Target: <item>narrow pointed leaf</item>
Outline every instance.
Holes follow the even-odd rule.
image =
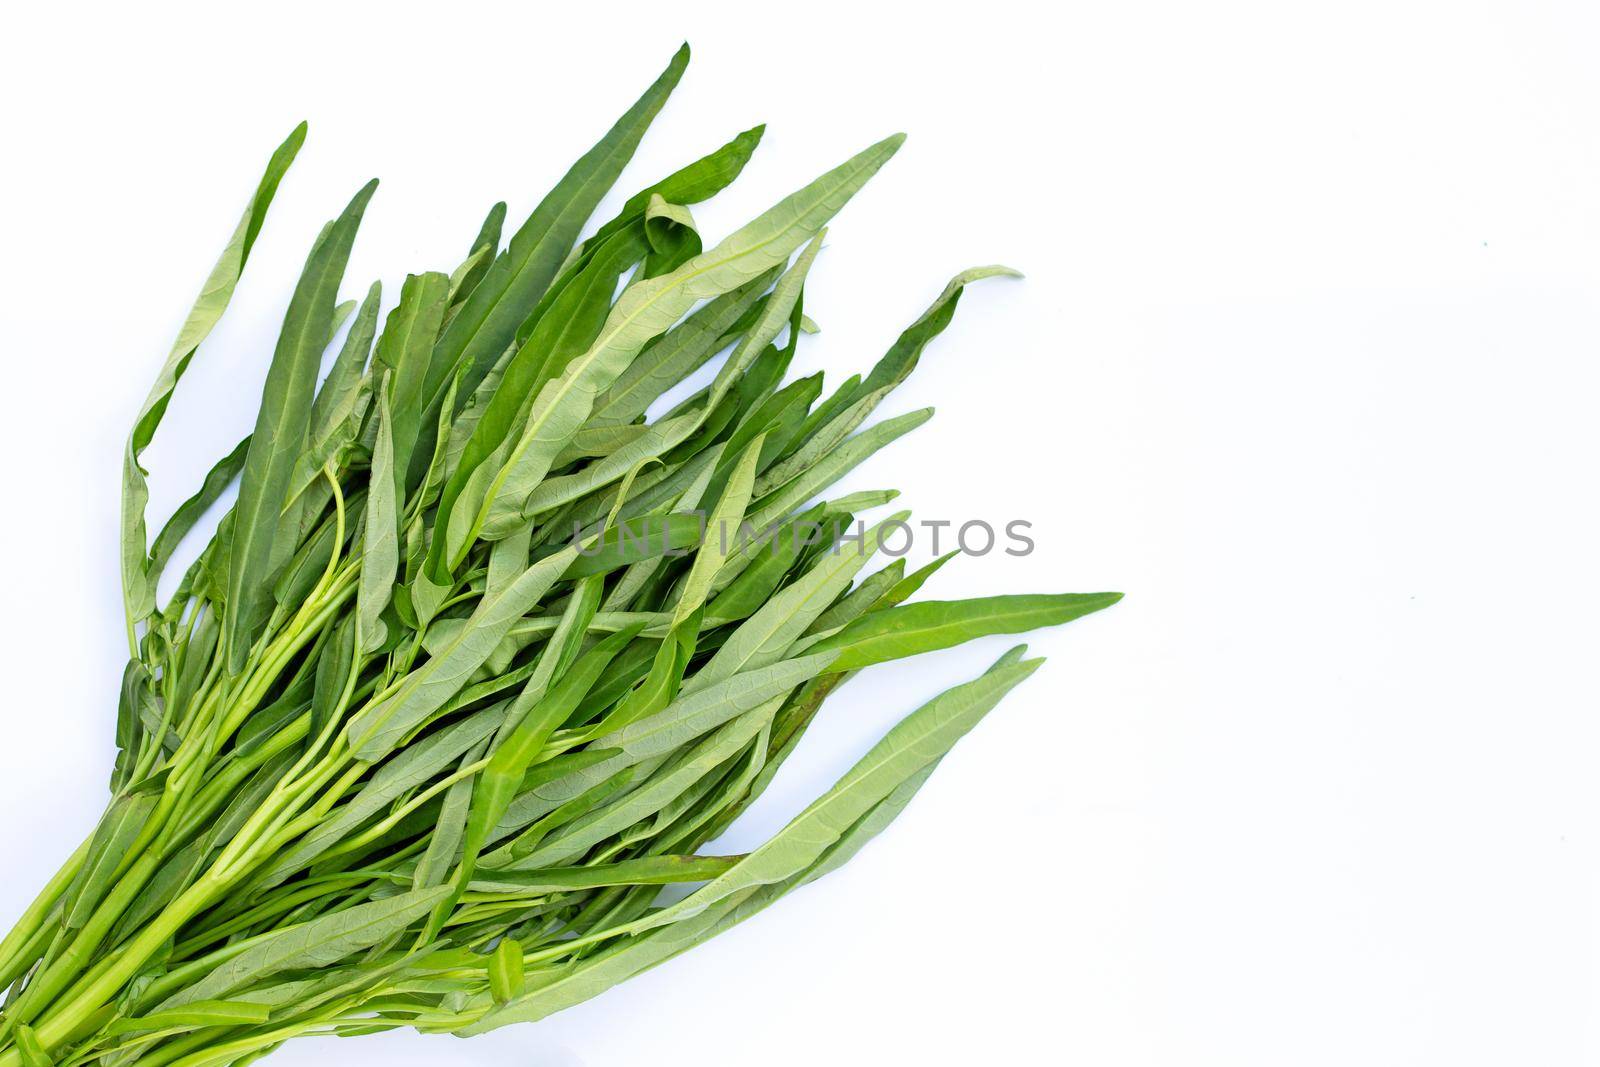
[[[174,391],[196,351],[225,311],[280,183],[304,141],[306,124],[301,122],[274,152],[236,229],[206,281],[137,417],[125,450],[122,505],[122,573],[129,628],[154,611],[155,581],[147,575],[145,510],[149,492],[140,459],[162,421]]]
[[[374,181],[363,188],[314,248],[289,306],[263,392],[262,404],[243,472],[239,499],[235,507],[230,551],[225,627],[230,671],[237,673],[244,665],[249,648],[262,621],[261,604],[272,576],[269,565],[292,470],[305,440],[315,383],[339,285],[365,207],[377,185]]]
[[[900,605],[861,616],[834,635],[810,647],[809,652],[839,651],[835,669],[850,670],[952,646],[983,636],[1024,632],[1041,627],[1059,625],[1113,605],[1121,599],[1121,593],[998,596],[956,601],[926,601]]]

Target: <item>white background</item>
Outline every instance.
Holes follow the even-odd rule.
[[[102,798],[123,649],[115,560],[119,454],[129,420],[272,146],[302,116],[312,124],[228,316],[186,380],[150,458],[158,519],[248,427],[279,315],[316,227],[368,176],[382,176],[345,288],[455,265],[495,198],[519,218],[689,37],[696,60],[617,190],[620,197],[760,120],[769,136],[739,183],[695,215],[715,238],[872,139],[908,129],[908,146],[837,220],[806,297],[824,331],[801,348],[797,370],[862,371],[959,268],[1000,260],[1029,276],[977,286],[889,413],[937,403],[936,420],[853,476],[849,488],[897,487],[922,517],[1033,520],[1039,551],[953,564],[924,595],[1123,588],[1123,605],[1032,641],[1052,662],[959,747],[899,823],[847,868],[709,946],[549,1021],[467,1042],[406,1035],[296,1043],[272,1062],[523,1065],[882,1064],[1582,1064],[1600,1061],[1600,729],[1596,723],[1596,357],[1600,350],[1600,25],[1592,3],[1009,4],[942,9],[861,4],[591,5],[585,15],[534,4],[29,5],[9,13],[0,58],[7,163],[0,169],[4,636],[8,664],[0,739],[0,910],[8,921],[91,824]],[[770,832],[921,699],[976,672],[1006,645],[998,640],[877,670],[845,688],[733,846]]]

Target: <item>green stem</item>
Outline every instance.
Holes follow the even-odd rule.
[[[30,943],[48,915],[77,874],[87,855],[92,839],[92,833],[78,847],[29,906],[0,944],[0,975],[11,972],[21,950]],[[9,985],[16,975],[0,980],[0,987]]]
[[[124,985],[136,975],[141,967],[191,918],[205,907],[226,886],[209,873],[178,897],[131,940],[115,963],[79,988],[54,1011],[34,1028],[41,1043],[48,1049],[67,1040],[104,1005],[116,997]],[[16,1067],[15,1063],[8,1061],[9,1051],[0,1055],[0,1067]]]
[[[45,952],[54,934],[49,924],[45,923],[40,925],[31,938],[20,946],[13,957],[0,972],[0,990],[8,987],[25,973]]]

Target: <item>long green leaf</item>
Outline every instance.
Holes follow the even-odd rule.
[[[432,354],[448,306],[449,278],[436,271],[406,277],[398,304],[389,316],[374,355],[375,373],[388,369],[392,420],[391,431],[394,469],[401,493],[420,482],[423,468],[417,467],[414,478],[407,479],[424,424],[424,412]]]
[[[660,76],[594,147],[576,162],[512,238],[506,252],[496,259],[454,318],[434,353],[428,389],[436,405],[455,366],[464,362],[470,364],[461,388],[470,393],[508,344],[549,285],[589,216],[616,180],[688,65],[689,49],[684,44]]]
[[[672,626],[677,626],[704,605],[718,571],[733,551],[739,531],[739,525],[749,504],[763,438],[757,437],[739,458],[718,502],[708,516],[705,539],[682,585],[678,601],[673,610]]]
[[[218,999],[257,980],[286,970],[329,966],[358,951],[373,946],[404,930],[425,913],[449,891],[442,887],[409,892],[363,904],[269,933],[160,1005],[157,1011],[168,1011],[201,1001]]]
[[[861,616],[835,634],[809,647],[808,652],[839,651],[835,670],[850,670],[952,646],[986,635],[1018,633],[1064,623],[1116,604],[1123,596],[1119,593],[998,596],[955,601],[924,601],[892,607]]]
[[[153,590],[183,539],[218,500],[242,470],[251,440],[247,437],[207,473],[199,490],[177,507],[152,544],[146,574]]]
[[[155,610],[155,580],[147,573],[145,509],[148,501],[147,474],[140,465],[141,456],[161,422],[177,384],[196,351],[225,311],[280,183],[304,141],[306,124],[300,123],[273,154],[236,229],[208,277],[136,419],[124,454],[121,525],[122,535],[122,577],[129,630]]]
[[[230,671],[237,673],[244,665],[257,629],[265,619],[261,607],[272,576],[268,568],[293,467],[304,443],[322,350],[325,346],[337,292],[363,212],[377,184],[375,180],[363,187],[313,250],[291,300],[263,392],[262,403],[243,472],[239,498],[234,510],[224,631]]]
[[[805,871],[854,824],[915,774],[940,758],[1008,693],[1044,662],[1037,659],[998,667],[975,680],[941,694],[899,723],[826,793],[776,835],[727,872],[674,905],[659,910],[631,925],[628,932],[637,933],[695,915],[721,899],[764,885],[780,882]]]
[[[524,870],[504,868],[481,874],[469,887],[476,892],[514,892],[531,896],[621,885],[663,885],[705,881],[724,873],[739,861],[739,857],[672,855],[656,855],[612,863]]]
[[[371,475],[362,542],[362,566],[358,590],[356,634],[358,644],[364,654],[372,654],[382,647],[388,635],[380,616],[389,603],[400,560],[399,533],[398,470],[403,469],[398,464],[394,442],[394,421],[386,376],[379,392],[378,430],[371,466]]]

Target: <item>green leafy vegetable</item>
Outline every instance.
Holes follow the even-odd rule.
[[[686,47],[501,246],[506,205],[492,207],[456,269],[409,274],[380,330],[377,282],[358,304],[339,297],[373,182],[316,236],[283,318],[253,429],[149,542],[142,458],[182,376],[227,306],[277,188],[306,135],[299,126],[276,152],[135,420],[124,457],[121,577],[131,654],[117,702],[112,792],[103,818],[0,943],[0,1067],[246,1064],[300,1033],[354,1035],[404,1027],[471,1034],[571,1006],[726,929],[847,860],[903,809],[952,745],[1041,663],[1013,649],[984,674],[915,710],[787,828],[745,856],[701,854],[766,788],[834,691],[858,669],[983,637],[1059,624],[1111,605],[1118,593],[907,602],[949,556],[908,575],[903,560],[867,570],[908,511],[870,524],[856,517],[896,497],[880,490],[818,500],[841,477],[929,419],[930,408],[872,422],[878,405],[908,377],[974,280],[1016,272],[992,266],[959,274],[870,371],[825,394],[820,374],[783,381],[806,334],[805,288],[828,225],[900,147],[898,134],[868,147],[719,241],[703,240],[688,209],[737,179],[764,133],[758,126],[645,187],[580,244],[579,239],[687,67]],[[164,601],[156,586],[206,515],[236,483],[239,495]],[[661,413],[662,400],[721,355],[711,382]],[[324,356],[354,308],[338,352]]]

